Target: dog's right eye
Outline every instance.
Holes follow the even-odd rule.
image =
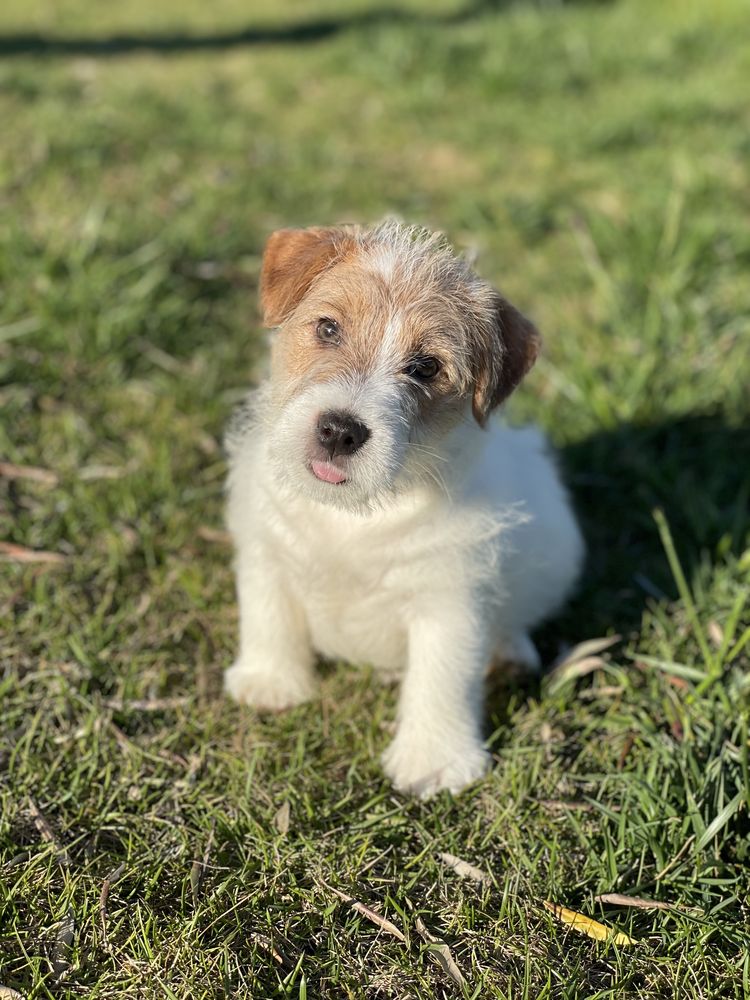
[[[318,339],[323,343],[336,345],[340,343],[340,330],[338,324],[333,320],[326,318],[322,318],[317,322],[316,332]]]

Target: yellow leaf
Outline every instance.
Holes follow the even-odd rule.
[[[545,908],[561,921],[573,929],[594,939],[611,941],[619,945],[633,945],[638,943],[636,940],[601,923],[591,918],[555,903],[545,900],[543,904]]]

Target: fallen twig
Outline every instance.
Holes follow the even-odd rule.
[[[608,905],[631,907],[641,909],[646,909],[669,910],[674,908],[669,904],[664,902],[658,901],[616,893],[606,893],[594,896],[594,902],[597,902]]]
[[[331,886],[321,879],[322,885],[328,890],[345,902],[353,909],[361,914],[372,923],[401,941],[406,943],[406,938],[402,932],[397,926],[374,910],[347,894]]]

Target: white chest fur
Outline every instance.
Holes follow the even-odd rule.
[[[420,486],[370,513],[353,513],[291,493],[275,484],[260,435],[249,438],[235,451],[229,489],[228,520],[237,548],[237,572],[241,622],[241,654],[227,676],[228,690],[241,700],[268,708],[282,708],[312,696],[314,654],[371,665],[392,673],[407,668],[399,713],[410,715],[409,735],[395,741],[386,765],[403,785],[412,765],[424,772],[426,764],[414,757],[415,740],[428,757],[438,751],[431,741],[449,728],[464,747],[455,786],[466,781],[465,767],[476,769],[480,732],[481,681],[490,657],[519,657],[533,665],[535,654],[527,632],[559,605],[578,573],[583,549],[579,533],[554,466],[539,432],[496,426],[488,433],[472,429],[471,461],[457,465],[438,490]],[[430,782],[413,786],[422,792],[434,790]]]
[[[324,656],[368,663],[391,671],[405,666],[409,623],[418,615],[454,601],[468,588],[487,609],[490,650],[509,644],[553,610],[579,569],[582,546],[567,501],[540,434],[530,429],[513,430],[498,425],[488,434],[474,429],[483,446],[472,465],[444,484],[451,496],[421,488],[400,496],[387,506],[367,514],[351,513],[279,490],[266,474],[261,441],[249,442],[237,457],[230,482],[229,521],[241,560],[244,547],[267,568],[266,575],[280,581],[302,613],[313,648]]]

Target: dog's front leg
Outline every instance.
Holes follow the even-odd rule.
[[[482,734],[483,683],[487,657],[486,641],[477,628],[469,602],[437,602],[443,606],[414,620],[409,629],[409,657],[400,697],[396,735],[383,756],[384,770],[397,789],[426,798],[444,789],[456,792],[482,775],[488,767],[489,756],[483,746]]]
[[[237,588],[240,618],[240,649],[238,659],[225,673],[225,689],[235,700],[269,711],[280,711],[308,700],[315,691],[313,661],[304,612],[295,598],[278,564],[261,544],[247,543],[239,548],[237,563]]]

